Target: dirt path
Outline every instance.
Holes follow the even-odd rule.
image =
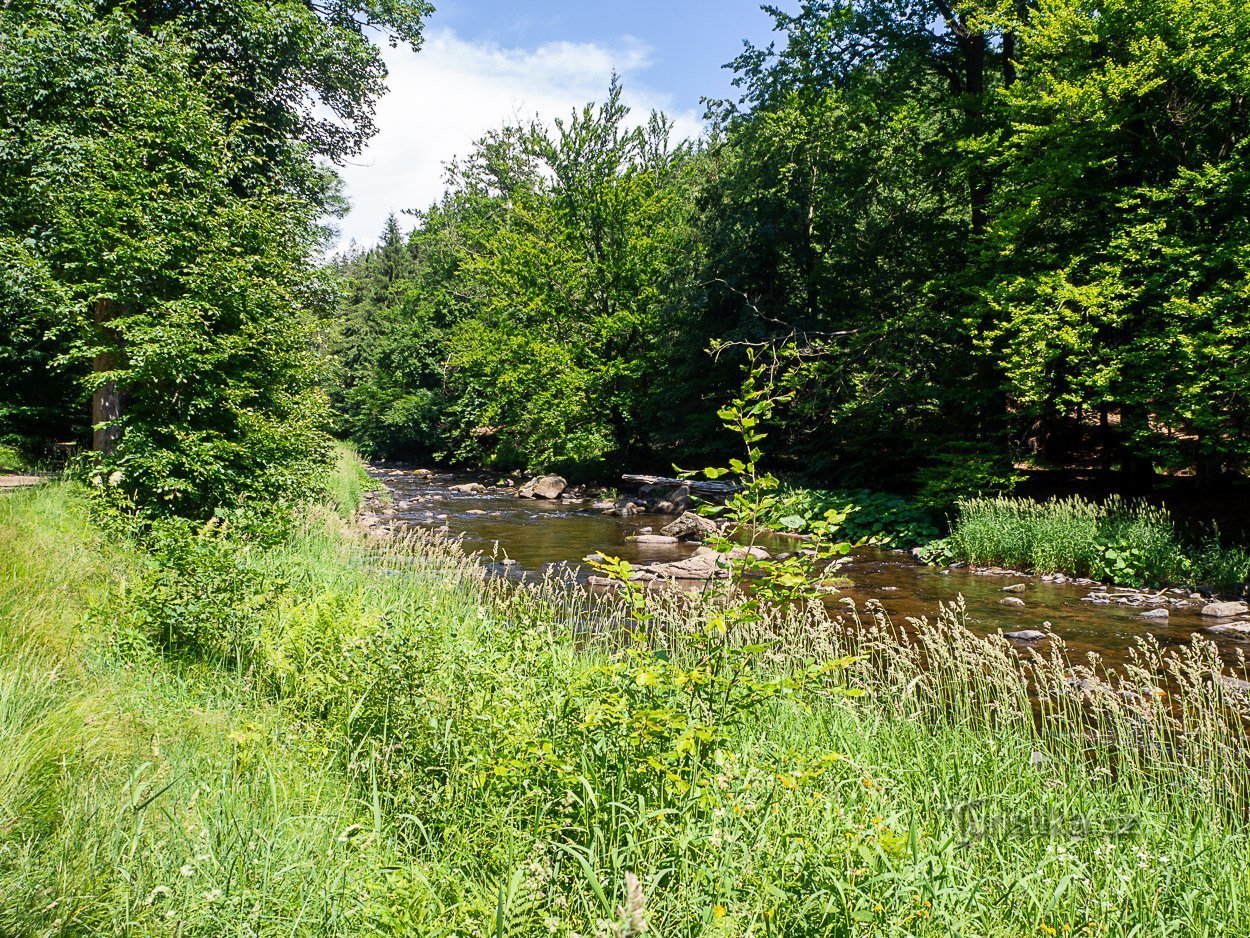
[[[38,484],[52,478],[51,474],[0,474],[0,491],[6,491]]]

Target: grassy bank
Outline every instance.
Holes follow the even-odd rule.
[[[644,610],[567,591],[555,581],[516,593],[436,541],[387,543],[359,538],[333,509],[309,509],[296,532],[267,548],[211,531],[191,542],[151,542],[145,552],[95,531],[74,488],[57,485],[0,498],[0,933],[17,935],[490,934],[665,935],[1223,935],[1243,932],[1250,913],[1246,699],[1216,680],[1212,649],[1196,644],[1168,667],[1145,645],[1139,668],[1107,683],[1062,658],[1020,660],[1002,640],[973,637],[951,608],[906,640],[871,614],[847,635],[815,607],[747,616],[730,597],[656,598]],[[346,457],[334,488],[344,505],[363,480]],[[625,639],[618,624],[643,612],[647,638]]]
[[[962,500],[945,548],[949,557],[972,564],[1004,566],[1041,573],[1063,573],[1130,585],[1194,585],[1219,590],[1232,595],[1243,593],[1250,581],[1250,551],[1220,544],[1214,531],[1196,542],[1181,537],[1175,520],[1165,508],[1113,499],[1097,503],[1074,497],[1044,501],[999,497]]]

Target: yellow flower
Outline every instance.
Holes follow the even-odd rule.
[[[721,904],[716,904],[713,909],[713,915],[716,920],[724,917],[726,913],[725,907]]]

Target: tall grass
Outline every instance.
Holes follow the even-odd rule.
[[[1098,504],[1075,496],[1044,501],[1007,497],[966,499],[958,503],[958,513],[948,540],[948,551],[957,560],[980,565],[999,565],[1021,570],[1106,579],[1129,585],[1205,585],[1235,594],[1244,590],[1250,578],[1250,554],[1243,550],[1221,546],[1217,537],[1209,536],[1197,547],[1181,537],[1176,522],[1166,509],[1139,502],[1127,502],[1114,497]]]
[[[822,605],[771,608],[735,627],[739,598],[723,592],[650,595],[644,611],[550,577],[521,590],[491,579],[451,544],[423,535],[391,542],[355,533],[332,511],[314,511],[282,546],[235,551],[222,571],[266,596],[259,604],[224,595],[219,608],[230,629],[176,631],[195,647],[166,647],[177,589],[200,589],[197,579],[160,579],[145,559],[86,530],[71,490],[59,487],[0,500],[3,622],[22,621],[0,660],[0,934],[521,934],[710,935],[1230,935],[1250,922],[1248,704],[1206,642],[1167,655],[1145,642],[1130,668],[1108,675],[1097,660],[1070,660],[1058,638],[1045,655],[1019,655],[1004,639],[969,633],[957,604],[903,631],[873,606],[832,617]],[[30,557],[30,535],[48,524],[51,559]],[[187,604],[207,624],[208,606]]]
[[[148,559],[92,529],[80,499],[69,486],[51,485],[0,497],[0,932],[7,936],[96,935],[359,934],[359,885],[397,861],[375,837],[341,838],[352,823],[373,831],[368,799],[332,766],[336,750],[316,727],[303,727],[254,691],[246,677],[203,665],[182,666],[120,641],[111,614],[150,572]]]

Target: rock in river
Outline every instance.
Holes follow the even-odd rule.
[[[1165,608],[1155,608],[1140,613],[1139,618],[1151,620],[1168,620],[1170,616],[1169,610]]]
[[[1024,606],[1025,604],[1024,600],[1014,596],[1012,597],[1007,597],[1000,600],[1000,604],[1011,606]]]
[[[717,529],[715,522],[692,512],[686,511],[675,520],[661,529],[661,534],[681,539],[702,538],[715,533]]]
[[[1218,618],[1230,618],[1247,614],[1250,610],[1250,606],[1243,602],[1218,602],[1208,604],[1201,609],[1201,615],[1205,617]]]
[[[516,494],[520,497],[545,499],[550,500],[559,498],[568,486],[567,480],[557,475],[542,475],[534,478],[522,485]]]
[[[1031,642],[1040,640],[1046,638],[1046,633],[1035,629],[1027,629],[1004,633],[1004,637],[1016,641]]]
[[[1236,622],[1224,623],[1208,627],[1206,630],[1210,632],[1231,637],[1250,638],[1250,621],[1240,621]]]
[[[628,537],[627,540],[645,545],[671,545],[679,543],[678,538],[669,536],[652,534],[641,534]]]
[[[722,567],[718,557],[696,555],[681,561],[648,565],[643,570],[659,578],[683,580],[705,580],[728,576],[728,570]]]
[[[486,488],[483,484],[475,482],[470,482],[461,484],[450,486],[448,491],[470,494],[477,494],[485,492]]]

